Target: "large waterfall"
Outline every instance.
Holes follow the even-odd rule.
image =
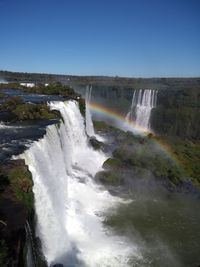
[[[146,129],[150,129],[150,124],[149,122],[152,108],[156,107],[157,99],[157,95],[158,91],[157,90],[147,89],[141,89],[139,90],[135,90],[133,94],[131,106],[130,110],[127,115],[127,119],[135,121],[136,125],[140,126]]]
[[[86,107],[86,131],[88,135],[89,136],[93,136],[95,135],[94,130],[92,119],[91,113],[90,109],[89,104],[91,100],[92,88],[92,86],[87,86],[86,89],[85,101]]]
[[[117,197],[112,196],[104,189],[95,183],[92,178],[101,167],[106,157],[102,152],[96,151],[88,145],[87,137],[85,131],[84,120],[80,113],[78,105],[75,101],[67,102],[50,102],[50,109],[60,110],[63,120],[59,125],[52,125],[47,127],[47,132],[43,139],[36,142],[27,150],[20,157],[24,159],[32,174],[34,184],[33,189],[35,200],[35,210],[37,218],[37,227],[36,231],[41,240],[43,252],[49,266],[59,263],[66,267],[68,266],[95,267],[111,267],[115,266],[120,267],[129,266],[129,260],[142,258],[136,246],[130,245],[128,241],[120,237],[114,235],[104,228],[102,221],[104,221],[105,211],[123,201]]]

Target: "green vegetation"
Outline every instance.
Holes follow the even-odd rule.
[[[121,113],[127,113],[127,108],[130,104],[134,89],[146,88],[159,90],[158,97],[158,106],[152,110],[151,125],[156,134],[170,136],[168,135],[178,136],[191,139],[199,140],[200,132],[200,78],[132,78],[92,76],[83,77],[79,76],[27,73],[19,73],[3,71],[0,71],[0,76],[6,80],[14,82],[13,84],[0,84],[0,88],[22,88],[19,84],[17,86],[16,82],[29,82],[34,81],[37,85],[36,87],[32,88],[23,87],[23,90],[30,92],[34,92],[44,94],[57,94],[76,98],[77,94],[73,92],[71,87],[75,86],[83,92],[86,85],[91,84],[93,87],[93,94],[95,97],[104,99],[105,106],[115,109]],[[68,85],[62,87],[61,83],[68,84]],[[49,86],[45,87],[44,83],[49,83]]]
[[[0,111],[10,111],[14,110],[17,106],[23,104],[23,99],[19,96],[15,96],[13,97],[7,98],[2,104],[0,107]]]
[[[24,229],[26,220],[32,216],[33,212],[34,199],[32,189],[32,178],[31,174],[28,169],[23,160],[18,160],[12,161],[10,161],[0,165],[0,181],[1,185],[0,196],[0,208],[1,212],[0,223],[1,232],[0,241],[0,266],[15,266],[20,258],[21,253],[23,250],[25,229]],[[22,264],[21,259],[20,262]]]
[[[93,121],[94,126],[97,131],[101,131],[108,132],[112,130],[118,131],[119,130],[115,128],[102,121]]]
[[[78,102],[79,102],[79,108],[82,115],[85,116],[85,100],[81,98],[80,98]]]
[[[183,138],[186,138],[198,140],[200,135],[200,93],[200,86],[196,86],[191,87],[187,88],[182,88],[175,91],[171,89],[162,91],[159,91],[158,98],[158,106],[152,110],[151,125],[155,132],[160,135],[173,136],[179,136]]]
[[[105,169],[109,169],[107,170],[114,168],[119,168],[123,165],[121,165],[121,161],[115,158],[109,158],[104,162],[103,167]]]
[[[151,134],[147,137],[135,136],[129,132],[125,133],[119,130],[109,126],[103,122],[95,122],[94,124],[95,128],[101,131],[109,131],[113,135],[114,139],[117,144],[117,148],[113,152],[113,157],[106,160],[103,165],[104,171],[99,172],[96,176],[97,179],[103,183],[109,185],[115,185],[117,186],[126,183],[127,177],[134,179],[134,177],[145,179],[155,177],[157,181],[166,182],[169,188],[174,189],[188,179],[200,189],[200,179],[199,175],[200,171],[200,144],[196,141],[192,141],[185,139],[164,136],[156,137]],[[170,155],[162,150],[158,142],[160,142],[170,150]]]
[[[116,186],[122,185],[124,183],[124,179],[123,178],[120,174],[113,171],[101,171],[100,173],[99,171],[95,177],[95,179],[99,180],[99,181],[105,185],[109,185]]]
[[[199,84],[200,80],[199,78],[130,78],[122,77],[114,76],[116,77],[102,76],[86,76],[64,75],[52,74],[38,73],[14,72],[4,71],[0,71],[0,77],[1,77],[8,81],[17,82],[27,82],[34,81],[38,83],[52,83],[56,82],[69,83],[69,82],[77,85],[82,85],[84,86],[90,84],[92,85],[107,86],[118,88],[121,87],[138,89],[145,88],[155,89],[162,88],[160,89],[171,88],[176,89],[187,87],[193,85]]]
[[[152,110],[151,123],[153,130],[162,136],[156,137],[151,135],[144,137],[133,136],[132,133],[125,133],[102,122],[93,122],[97,130],[111,134],[116,146],[113,152],[113,157],[106,160],[103,165],[104,170],[96,174],[96,179],[107,186],[130,186],[130,193],[135,184],[128,181],[135,178],[141,181],[151,181],[154,176],[157,182],[165,182],[174,190],[187,179],[192,181],[200,190],[200,145],[199,141],[200,131],[200,78],[188,79],[167,78],[155,79],[136,79],[113,77],[80,77],[76,76],[20,73],[0,72],[0,76],[10,81],[19,82],[10,84],[0,84],[0,89],[20,89],[29,93],[61,95],[67,98],[78,99],[79,95],[75,93],[71,86],[76,85],[84,88],[89,84],[93,85],[93,93],[105,99],[110,108],[115,107],[118,111],[126,113],[132,97],[133,89],[147,88],[152,89],[159,89],[158,100],[158,107]],[[182,232],[186,233],[187,237],[182,244],[187,247],[183,251],[189,251],[194,245],[193,240],[188,243],[189,239],[193,239],[193,235],[186,231],[185,222],[192,221],[192,213],[183,219],[181,209],[186,207],[187,201],[174,207],[174,202],[170,202],[169,205],[162,204],[162,198],[154,202],[153,194],[149,197],[143,193],[142,199],[137,208],[137,201],[121,206],[105,220],[105,224],[115,228],[122,234],[135,235],[135,228],[140,233],[146,234],[145,242],[155,238],[155,233],[161,229],[169,239]],[[0,192],[3,206],[8,203],[9,211],[3,220],[7,221],[16,217],[16,213],[20,213],[19,219],[14,222],[16,229],[23,228],[28,215],[33,209],[33,198],[31,174],[24,164],[7,166],[7,173],[0,173]],[[0,111],[8,112],[13,115],[13,120],[58,119],[60,114],[50,111],[46,104],[32,104],[24,103],[20,97],[13,97],[6,100],[0,107]],[[0,266],[7,266],[7,259],[13,257],[12,253],[8,256],[8,247],[10,251],[14,243],[8,245],[4,240],[0,240]],[[169,152],[178,160],[174,161],[160,149],[157,140],[169,147],[171,152]],[[22,81],[27,82],[34,81],[38,85],[32,88],[23,87],[18,84]],[[79,98],[80,113],[85,114],[85,105],[84,100]],[[148,228],[152,230],[152,237],[147,236]],[[13,235],[12,230],[8,229],[8,238]],[[150,243],[151,250],[155,249],[155,243]],[[183,228],[176,224],[183,221]],[[70,84],[63,87],[60,82]],[[163,266],[153,262],[152,266]],[[171,194],[168,201],[172,198],[177,194]],[[0,99],[5,96],[0,92]],[[153,255],[149,255],[150,263]],[[189,211],[192,204],[188,203]],[[44,83],[50,83],[45,88]],[[99,145],[92,140],[94,145]],[[163,218],[168,219],[163,222]],[[166,226],[168,229],[163,231]],[[195,229],[196,233],[200,232]]]
[[[29,212],[31,212],[33,208],[33,204],[32,179],[31,173],[29,171],[26,167],[27,166],[17,166],[9,170],[8,174],[8,178],[10,183],[11,188],[15,195],[17,199],[18,200],[22,202],[26,207]]]
[[[54,119],[60,118],[59,112],[55,111],[51,111],[46,104],[38,104],[24,103],[22,98],[18,96],[6,98],[4,102],[0,106],[0,112],[5,112],[10,114],[12,116],[6,116],[13,121],[20,120],[25,120]],[[44,84],[39,84],[33,87],[20,86],[19,84],[0,84],[0,89],[19,89],[32,94],[32,93],[48,95],[59,95],[70,99],[74,99],[78,100],[81,113],[85,116],[85,101],[69,86],[63,86],[60,82],[55,82],[45,87]],[[0,93],[0,98],[4,97],[4,95]]]
[[[200,143],[199,141],[177,138],[179,137],[171,137],[162,136],[158,137],[154,137],[157,141],[161,142],[164,144],[169,147],[172,154],[177,160],[179,162],[185,173],[192,181],[192,182],[200,188]]]
[[[5,111],[11,113],[14,121],[19,120],[31,120],[48,119],[46,120],[60,118],[60,116],[58,112],[54,111],[50,111],[49,107],[45,104],[38,104],[24,103],[21,97],[16,96],[14,97],[8,98],[0,107],[0,111]]]
[[[0,240],[0,266],[8,266],[8,249],[4,240]]]
[[[135,144],[130,142],[130,136],[129,138],[129,142],[124,144],[119,148],[114,151],[113,154],[114,158],[120,161],[124,166],[131,167],[137,167],[146,169],[152,172],[156,178],[169,178],[173,182],[178,183],[181,176],[181,172],[176,164],[171,159],[167,157],[154,147],[156,145],[145,138],[142,144],[140,138]]]
[[[4,95],[1,91],[0,93],[0,99],[3,99],[4,97]]]
[[[5,83],[0,83],[0,90],[11,89],[23,89],[23,85],[22,87],[19,83],[11,82],[13,83],[3,84]]]
[[[43,84],[35,86],[30,88],[31,87],[23,87],[23,91],[31,93],[41,94],[50,95],[59,95],[67,97],[76,98],[79,96],[71,87],[66,85],[62,85],[61,83],[57,82],[55,83],[49,84],[48,86],[44,86]]]
[[[29,73],[18,72],[0,71],[0,77],[4,78],[6,81],[13,82],[27,82],[34,81],[46,83],[49,82],[53,82],[57,80],[54,77],[54,75],[48,74]]]
[[[34,105],[36,104],[30,104],[26,103],[24,104],[18,105],[15,110],[12,111],[17,117],[20,120],[30,120],[45,119],[49,120],[50,119],[54,119],[58,118],[56,113],[51,112],[47,106],[46,104],[40,104]]]

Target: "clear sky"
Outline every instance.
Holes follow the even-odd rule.
[[[55,73],[86,75],[112,75],[136,77],[169,76],[200,76],[200,0],[0,0],[0,70]]]

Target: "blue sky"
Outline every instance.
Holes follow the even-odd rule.
[[[112,75],[136,77],[181,76],[200,76],[200,0],[72,0],[0,0],[0,69],[16,71],[74,74],[81,75]]]

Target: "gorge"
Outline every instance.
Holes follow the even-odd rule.
[[[43,139],[33,144],[20,158],[25,159],[25,162],[32,174],[34,184],[33,189],[35,200],[35,207],[37,219],[37,231],[42,243],[42,250],[49,266],[52,266],[57,263],[61,263],[65,266],[123,266],[128,264],[128,257],[134,252],[133,248],[129,245],[121,238],[110,235],[103,227],[101,221],[103,220],[105,210],[110,208],[118,202],[123,201],[110,195],[106,190],[96,185],[93,181],[94,176],[100,169],[106,157],[102,152],[94,151],[89,145],[86,136],[83,119],[80,113],[77,103],[71,101],[66,103],[60,102],[50,102],[50,108],[58,110],[61,112],[64,122],[57,126],[54,125],[47,128],[47,133]],[[94,241],[98,239],[98,244]]]
[[[58,112],[59,118],[45,125],[45,131],[41,129],[41,133],[35,141],[24,141],[27,147],[15,154],[16,163],[24,160],[32,176],[34,199],[34,218],[30,222],[30,229],[27,235],[33,234],[33,244],[41,254],[41,260],[37,259],[39,253],[34,253],[32,247],[28,249],[27,266],[52,266],[108,267],[123,266],[162,266],[166,267],[171,266],[183,267],[188,266],[198,266],[200,261],[198,253],[199,249],[199,225],[200,219],[196,211],[199,205],[199,191],[193,182],[199,179],[191,179],[185,171],[185,166],[174,158],[160,142],[162,136],[153,136],[150,131],[154,126],[152,115],[160,108],[161,91],[157,89],[143,89],[131,90],[129,103],[124,110],[124,115],[120,117],[113,111],[97,113],[92,104],[98,102],[96,88],[87,87],[85,112],[81,113],[79,96],[74,96],[74,99],[53,101],[48,102],[48,110]],[[198,149],[194,142],[185,140],[181,148],[187,153],[191,153],[190,158],[194,159]],[[119,129],[100,121],[92,121],[92,119],[104,119],[108,123],[111,119],[122,125]],[[146,129],[151,134],[145,135],[133,134],[133,127]],[[102,137],[98,149],[90,141],[91,137]],[[8,126],[13,129],[13,123],[1,123],[2,136]],[[123,128],[127,113],[131,132]],[[114,103],[114,97],[110,102],[111,108]],[[17,134],[22,128],[15,128]],[[17,123],[16,127],[23,126]]]

